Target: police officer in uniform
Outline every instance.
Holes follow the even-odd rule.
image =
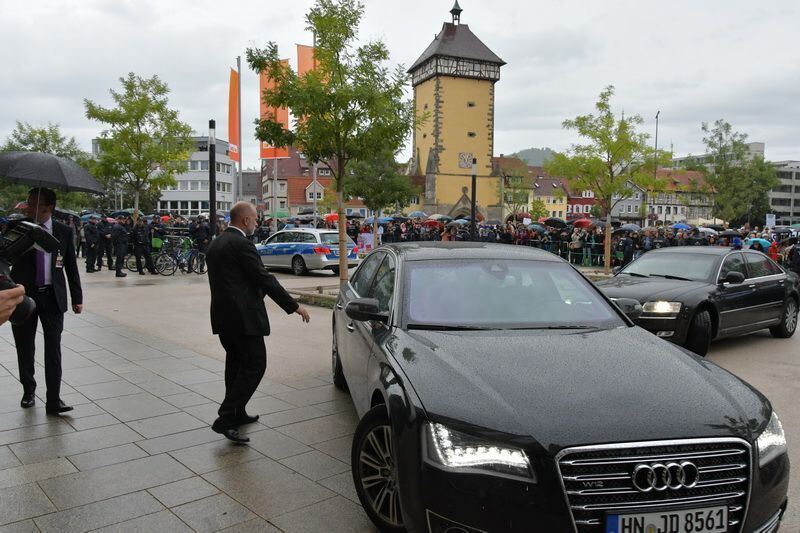
[[[149,232],[148,228],[145,224],[144,218],[138,218],[132,233],[133,243],[137,269],[140,275],[145,275],[142,265],[142,257],[144,257],[147,270],[152,274],[157,274],[153,264],[150,251],[151,247]]]
[[[128,247],[128,232],[125,223],[125,219],[122,215],[117,218],[117,224],[114,225],[111,231],[111,235],[116,257],[115,261],[116,271],[116,277],[126,277],[127,275],[123,270]]]
[[[206,251],[207,247],[211,240],[210,230],[208,222],[203,217],[198,217],[196,226],[195,226],[193,235],[195,244],[198,250],[202,252]]]
[[[100,233],[97,224],[97,218],[91,215],[89,222],[84,229],[84,234],[86,242],[86,272],[91,273],[96,272],[95,265],[98,255],[98,245],[100,237]]]
[[[102,270],[103,258],[106,257],[109,271],[113,269],[112,245],[111,234],[111,225],[107,220],[103,219],[98,223],[99,237],[97,247],[97,257],[96,270],[98,271]]]

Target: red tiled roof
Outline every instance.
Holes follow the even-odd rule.
[[[306,191],[313,181],[313,178],[302,176],[296,176],[292,177],[287,177],[288,189],[287,193],[288,203],[290,207],[295,206],[305,206],[313,203],[306,198]],[[333,188],[333,179],[329,177],[317,177],[318,184],[327,191]],[[355,198],[345,203],[349,207],[364,207],[363,202],[359,199]]]
[[[667,190],[673,190],[681,188],[689,189],[694,187],[701,188],[706,185],[705,175],[701,172],[697,171],[665,169],[658,169],[657,173],[657,177],[663,184]]]

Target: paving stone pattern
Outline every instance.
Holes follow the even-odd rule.
[[[242,532],[374,532],[356,497],[349,471],[349,445],[358,420],[348,397],[334,388],[329,376],[310,375],[284,382],[266,376],[248,407],[249,413],[261,415],[259,422],[241,429],[252,439],[249,446],[235,446],[209,429],[224,393],[224,366],[221,362],[169,342],[128,329],[107,318],[88,313],[65,316],[62,398],[76,408],[65,416],[48,416],[44,411],[44,375],[41,332],[37,339],[37,406],[23,410],[19,406],[22,391],[17,379],[17,362],[10,326],[0,328],[0,532],[151,532],[155,531]]]

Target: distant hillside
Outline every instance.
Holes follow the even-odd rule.
[[[551,159],[555,153],[554,151],[548,148],[529,148],[510,155],[510,157],[517,157],[528,162],[529,165],[540,166]]]

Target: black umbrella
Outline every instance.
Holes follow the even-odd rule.
[[[741,237],[741,233],[737,231],[732,229],[726,229],[718,234],[718,236],[725,237]]]
[[[786,247],[784,246],[796,245],[797,241],[798,241],[798,237],[790,237],[785,239],[780,242],[780,245]]]
[[[565,228],[566,226],[566,222],[562,219],[554,217],[552,217],[545,220],[544,223],[547,226],[558,228]]]
[[[68,192],[78,191],[99,194],[104,194],[105,190],[99,182],[81,166],[71,160],[50,154],[37,152],[12,151],[0,153],[0,177],[13,183],[22,184],[33,187],[47,187]]]

